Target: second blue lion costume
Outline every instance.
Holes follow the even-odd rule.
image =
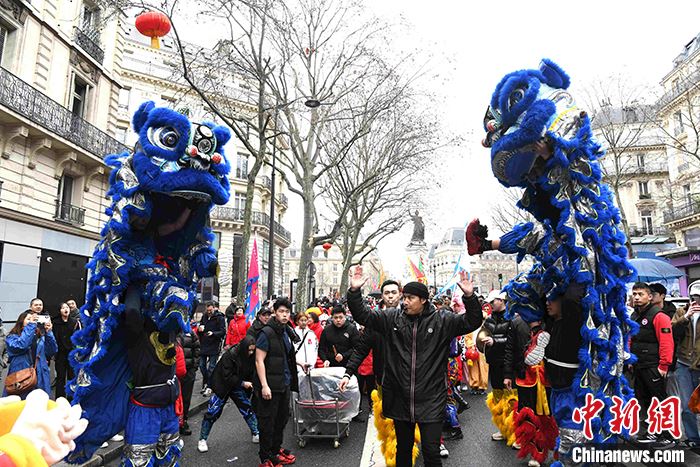
[[[496,88],[484,119],[484,127],[487,133],[484,145],[491,148],[492,172],[503,186],[524,188],[524,194],[517,206],[532,214],[537,221],[518,225],[501,237],[497,249],[504,253],[517,254],[520,261],[528,253],[537,260],[530,272],[519,275],[505,287],[509,300],[509,312],[519,314],[527,322],[541,321],[545,301],[560,298],[572,287],[583,289],[581,301],[583,317],[581,332],[583,343],[579,352],[579,366],[571,388],[558,393],[552,404],[552,413],[559,427],[560,452],[566,456],[571,445],[585,441],[580,426],[571,421],[571,407],[583,407],[586,393],[591,393],[606,404],[598,419],[593,420],[594,443],[612,442],[614,438],[609,429],[613,396],[619,396],[626,402],[634,395],[623,373],[624,365],[635,361],[629,350],[629,338],[639,327],[629,318],[625,305],[626,287],[633,271],[629,262],[618,209],[614,205],[610,188],[601,181],[600,148],[593,138],[589,116],[578,107],[567,89],[570,83],[568,75],[552,61],[544,59],[538,69],[516,71],[505,76]],[[491,249],[492,241],[486,240],[487,229],[476,220],[466,229],[470,255]]]
[[[174,336],[181,331],[190,332],[189,321],[195,297],[195,287],[200,278],[215,276],[217,268],[216,252],[212,246],[213,235],[209,226],[209,213],[214,205],[223,205],[229,200],[230,190],[228,178],[230,167],[223,154],[223,147],[230,138],[229,129],[209,123],[191,123],[186,116],[167,108],[156,108],[153,102],[145,102],[133,116],[133,127],[140,137],[132,154],[108,155],[105,161],[112,169],[109,192],[112,202],[106,212],[109,217],[88,267],[90,274],[86,303],[80,311],[84,328],[74,336],[75,348],[70,357],[77,377],[67,385],[75,403],[80,403],[90,423],[85,433],[76,440],[76,448],[67,458],[72,463],[85,462],[104,441],[125,429],[124,465],[177,465],[181,446],[173,404],[179,390],[174,373]]]

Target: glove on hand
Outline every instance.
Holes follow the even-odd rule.
[[[488,235],[488,227],[480,224],[479,219],[475,219],[470,222],[466,230],[466,238],[468,249],[468,255],[475,255],[483,253],[487,248],[488,244],[486,238]]]

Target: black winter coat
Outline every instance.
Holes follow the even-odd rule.
[[[329,361],[331,367],[345,367],[348,362],[352,357],[355,349],[358,345],[360,340],[360,335],[356,326],[347,319],[343,326],[339,328],[330,323],[325,327],[321,335],[318,352],[322,361]],[[335,351],[344,357],[339,363],[335,358]]]
[[[505,348],[503,378],[513,380],[513,387],[515,386],[514,382],[516,377],[523,378],[525,375],[524,353],[530,343],[530,329],[528,324],[522,320],[520,316],[516,316],[511,322],[511,326]]]
[[[348,305],[356,321],[378,332],[384,341],[383,357],[385,364],[382,384],[384,416],[395,420],[426,423],[443,422],[447,396],[446,377],[450,341],[455,337],[469,333],[478,328],[482,322],[482,311],[475,294],[463,300],[467,312],[459,315],[449,312],[438,312],[430,302],[419,316],[409,316],[401,309],[388,309],[382,312],[372,312],[364,302],[359,290],[349,290],[347,294]]]
[[[265,326],[260,319],[256,318],[255,319],[249,328],[246,332],[246,335],[252,337],[256,340],[258,336],[263,327]]]
[[[502,366],[505,353],[505,348],[509,330],[511,325],[509,320],[504,317],[504,312],[493,312],[490,316],[485,319],[483,327],[489,331],[493,340],[493,345],[486,347],[485,355],[487,363],[490,365]]]
[[[381,384],[384,369],[383,350],[383,340],[378,332],[366,327],[360,335],[360,340],[346,366],[346,373],[349,375],[356,375],[359,367],[372,350],[373,373],[375,376],[377,384]]]
[[[200,353],[209,356],[219,354],[221,346],[226,334],[226,324],[224,315],[216,309],[211,316],[204,314],[200,322],[200,326],[204,326],[204,331],[198,333],[201,346]],[[211,331],[212,333],[211,337],[206,334]]]
[[[248,356],[246,352],[240,353],[238,344],[231,347],[223,353],[216,365],[211,377],[210,387],[217,396],[222,399],[226,399],[231,390],[241,385],[243,381],[251,382],[253,381],[255,365],[255,354]]]
[[[200,348],[200,342],[196,333],[192,332],[191,333],[183,334],[178,338],[183,349],[187,372],[195,372],[197,369],[199,364]]]
[[[73,344],[70,337],[78,330],[78,321],[70,317],[65,323],[60,315],[52,320],[53,328],[53,333],[57,342],[58,350],[58,354],[66,357],[73,348]]]

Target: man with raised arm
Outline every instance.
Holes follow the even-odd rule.
[[[378,331],[384,341],[383,415],[394,420],[397,442],[396,467],[411,467],[415,425],[420,429],[423,458],[425,467],[442,466],[439,450],[441,432],[447,395],[445,381],[450,340],[457,336],[472,332],[482,324],[482,312],[477,298],[473,291],[473,285],[466,272],[461,272],[459,286],[462,290],[466,312],[460,315],[439,311],[428,301],[429,295],[427,287],[419,282],[408,282],[403,289],[403,303],[401,308],[388,309],[380,313],[372,312],[363,302],[360,290],[367,280],[358,265],[351,275],[347,298],[349,308],[355,320],[368,328]]]

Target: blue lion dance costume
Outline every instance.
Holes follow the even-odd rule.
[[[579,365],[571,387],[558,393],[552,399],[552,413],[559,428],[559,452],[564,463],[572,444],[585,442],[581,426],[572,421],[572,408],[584,406],[586,393],[590,393],[605,403],[605,407],[593,424],[594,443],[613,442],[615,438],[609,431],[613,396],[618,396],[626,403],[634,394],[623,374],[623,366],[635,361],[629,350],[629,338],[639,327],[629,317],[625,307],[626,285],[634,270],[627,260],[624,234],[620,226],[620,215],[608,186],[601,182],[601,170],[598,160],[602,155],[601,147],[593,140],[590,121],[586,112],[578,108],[568,90],[570,78],[558,65],[545,58],[538,69],[516,71],[505,76],[497,86],[483,122],[487,135],[483,144],[491,149],[492,172],[503,186],[525,188],[518,206],[531,214],[537,221],[517,225],[500,239],[497,249],[503,253],[518,254],[518,262],[528,253],[537,261],[531,270],[516,277],[503,289],[508,293],[509,313],[518,313],[528,324],[543,319],[545,301],[560,298],[572,287],[578,288],[582,313],[582,345],[578,353]],[[470,254],[475,254],[492,248],[492,242],[486,239],[488,230],[475,219],[466,230]]]
[[[209,226],[209,214],[212,206],[226,204],[230,191],[227,175],[231,168],[221,150],[230,137],[229,129],[209,123],[191,123],[186,116],[166,108],[156,108],[153,102],[145,102],[135,113],[132,124],[139,137],[133,153],[106,156],[105,162],[112,168],[109,193],[112,203],[106,212],[109,217],[88,267],[90,274],[86,303],[80,311],[84,328],[74,336],[75,347],[70,356],[76,377],[67,384],[74,403],[80,403],[90,424],[85,433],[76,440],[76,449],[66,458],[73,463],[85,462],[103,442],[124,429],[126,442],[123,465],[177,465],[181,447],[173,402],[180,391],[174,373],[174,337],[181,331],[190,332],[189,321],[195,297],[195,287],[200,278],[215,276],[217,268],[216,252],[212,246],[213,235]]]

